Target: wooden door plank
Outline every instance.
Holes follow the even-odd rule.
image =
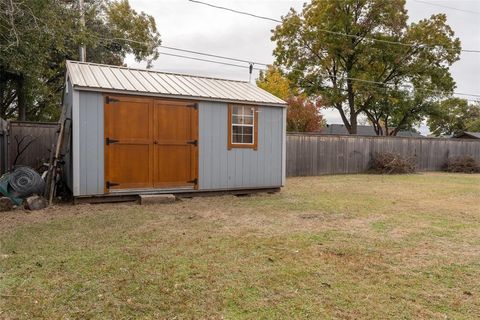
[[[105,141],[104,152],[105,150],[105,193],[109,192],[113,189],[122,189],[153,188],[153,121],[152,117],[153,105],[153,99],[149,98],[142,98],[126,96],[113,96],[109,95],[109,101],[105,101],[104,111],[105,115],[105,139],[109,138],[116,141],[109,144]],[[108,188],[108,182],[119,185],[113,185]]]
[[[191,187],[197,187],[198,183],[192,183],[198,176],[198,110],[194,108],[192,102],[162,100],[156,99],[154,109],[154,161],[154,186],[158,188]],[[193,143],[197,140],[197,144]]]

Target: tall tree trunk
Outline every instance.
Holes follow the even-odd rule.
[[[22,121],[26,121],[27,118],[26,115],[27,114],[26,99],[25,80],[23,75],[19,75],[16,82],[17,86],[16,85],[17,97],[18,119],[18,120]]]
[[[352,134],[357,134],[357,113],[355,107],[355,95],[354,95],[352,83],[350,79],[347,79],[347,95],[349,107],[350,119],[350,128],[349,133]]]
[[[389,125],[388,126],[389,120],[389,116],[387,115],[386,114],[384,122],[385,132],[385,136],[389,136],[391,135]]]
[[[346,115],[341,104],[334,104],[335,107],[339,112],[341,116],[343,122],[348,132],[350,133],[351,127]]]
[[[350,118],[350,134],[357,134],[357,117],[356,113],[352,112],[351,111]]]

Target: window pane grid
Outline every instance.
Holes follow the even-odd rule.
[[[241,106],[234,106],[232,112],[232,143],[239,144],[254,144],[253,132],[254,130],[254,115],[255,109],[251,107]]]
[[[252,124],[232,124],[233,127],[254,127],[254,125]]]

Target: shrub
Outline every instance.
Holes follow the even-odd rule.
[[[448,172],[469,173],[480,173],[480,163],[476,161],[473,157],[467,155],[465,156],[457,156],[448,158],[448,159],[445,165],[444,170]]]
[[[370,171],[374,173],[383,174],[406,174],[415,172],[415,164],[413,160],[409,158],[404,157],[396,153],[385,152],[383,153],[375,153],[372,157],[370,167]]]

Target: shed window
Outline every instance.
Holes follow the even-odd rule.
[[[229,127],[228,148],[250,148],[257,149],[257,136],[258,116],[257,107],[237,105],[229,105]]]

